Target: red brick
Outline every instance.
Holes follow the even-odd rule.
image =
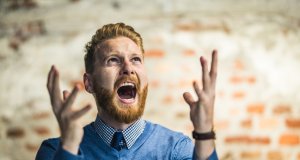
[[[50,131],[47,127],[41,126],[39,127],[37,127],[33,128],[33,131],[39,135],[41,136],[45,136],[50,135]]]
[[[166,104],[171,104],[173,101],[173,97],[168,95],[163,98],[163,103]]]
[[[295,134],[283,134],[285,135],[281,135],[279,141],[280,144],[283,145],[299,145],[300,141],[299,135]]]
[[[253,84],[256,83],[256,77],[254,76],[250,76],[246,78],[246,80],[249,84]]]
[[[212,31],[222,31],[228,34],[231,32],[227,25],[224,23],[216,23],[212,24],[202,23],[194,21],[190,22],[188,22],[176,24],[175,29],[175,31],[179,30],[180,31]]]
[[[14,50],[18,50],[21,43],[21,40],[18,38],[15,37],[11,38],[11,39],[9,43],[9,47],[13,49]]]
[[[230,137],[226,137],[225,140],[226,143],[249,143],[249,137],[247,136],[232,136]]]
[[[39,146],[34,144],[26,143],[25,146],[26,150],[30,151],[31,152],[36,152],[38,150]]]
[[[145,55],[146,57],[155,58],[161,58],[165,56],[165,54],[163,50],[157,49],[153,49],[145,51]]]
[[[192,31],[199,30],[199,24],[196,22],[188,22],[190,23],[179,24],[178,23],[175,27],[176,30],[188,31]]]
[[[0,117],[2,122],[6,123],[7,124],[11,123],[11,118],[8,116],[3,115],[3,116]]]
[[[6,133],[7,137],[10,138],[23,138],[25,136],[25,132],[23,128],[17,127],[12,127],[14,128],[9,128]]]
[[[261,155],[262,154],[258,151],[244,151],[240,153],[240,155],[241,159],[260,159]]]
[[[245,65],[244,64],[240,59],[236,59],[234,62],[234,69],[237,70],[244,70],[245,69]]]
[[[196,56],[196,52],[194,50],[190,49],[187,49],[183,51],[183,55],[188,57],[192,57]]]
[[[255,137],[250,139],[250,143],[259,144],[265,145],[270,144],[270,140],[269,137]]]
[[[188,117],[188,113],[182,112],[178,112],[175,114],[176,118],[182,119],[186,119]]]
[[[251,103],[253,104],[249,104],[247,107],[247,112],[252,114],[252,113],[256,114],[260,114],[264,113],[265,107],[263,103]]]
[[[220,120],[215,120],[214,123],[214,129],[219,130],[224,130],[228,129],[230,124],[228,120],[224,119],[222,120],[218,119]]]
[[[276,114],[287,114],[291,113],[291,107],[288,105],[278,104],[280,105],[275,106],[273,110],[273,113]]]
[[[268,160],[284,160],[282,152],[278,151],[269,151],[267,154],[267,156]]]
[[[246,128],[251,128],[253,124],[252,123],[252,119],[244,119],[246,120],[242,120],[240,123],[241,127]]]
[[[160,81],[158,80],[154,80],[150,82],[151,89],[152,88],[156,88],[160,87]]]
[[[41,112],[39,113],[35,113],[32,115],[31,116],[32,119],[37,120],[49,118],[51,114],[50,112]]]
[[[290,118],[286,119],[285,123],[288,128],[295,128],[300,129],[300,119],[295,119]]]
[[[232,95],[233,98],[236,99],[243,99],[245,97],[246,93],[243,91],[235,91]]]
[[[243,78],[240,76],[233,76],[231,77],[230,78],[230,83],[235,84],[233,85],[239,84],[243,82]]]
[[[268,137],[252,137],[245,135],[241,136],[236,136],[226,137],[225,140],[226,143],[235,143],[239,144],[240,143],[251,144],[255,144],[266,145],[270,144],[270,138]]]

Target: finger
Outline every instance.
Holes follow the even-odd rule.
[[[73,103],[75,99],[79,89],[78,90],[78,86],[75,86],[71,93],[65,101],[65,102],[60,112],[61,112],[61,113],[70,108],[70,107]]]
[[[63,93],[63,100],[65,100],[69,97],[70,93],[66,90],[64,90]]]
[[[53,69],[54,65],[53,67],[53,64],[48,74],[47,85],[48,92],[50,93],[51,90],[52,92],[52,84],[54,75],[52,74],[54,74]]]
[[[52,83],[52,91],[51,95],[53,99],[54,107],[56,107],[61,106],[60,105],[62,101],[61,97],[61,93],[59,83],[59,74],[58,70],[54,67],[53,68],[54,76],[53,80],[54,79]],[[54,108],[56,109],[58,108]]]
[[[91,105],[90,104],[86,106],[80,110],[75,112],[71,115],[71,119],[74,120],[75,120],[81,117],[85,114],[91,109]]]
[[[209,75],[210,74],[211,83],[214,88],[215,86],[217,74],[217,70],[218,56],[217,50],[215,50],[212,52],[212,56],[211,67]]]
[[[206,91],[208,90],[209,86],[209,78],[208,71],[207,62],[205,58],[201,56],[200,59],[200,61],[202,69],[202,78],[203,90]]]
[[[191,94],[189,92],[185,92],[183,95],[183,97],[187,104],[191,107],[193,106],[193,104],[195,101]]]
[[[200,101],[203,100],[203,91],[201,90],[197,81],[194,81],[193,84],[194,89]]]

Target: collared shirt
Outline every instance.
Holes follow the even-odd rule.
[[[138,138],[143,132],[146,124],[144,120],[138,119],[138,120],[128,127],[127,129],[123,130],[122,130],[127,148],[130,149],[136,141]],[[121,130],[117,130],[106,124],[97,116],[97,117],[94,124],[95,124],[95,129],[97,134],[101,137],[104,142],[110,146],[111,142],[113,138],[114,133]]]

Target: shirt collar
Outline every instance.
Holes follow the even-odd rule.
[[[146,124],[144,120],[139,119],[131,125],[126,129],[122,131],[128,149],[130,149],[136,141],[138,138],[143,132]],[[104,141],[104,142],[110,146],[114,133],[120,130],[117,130],[106,124],[101,120],[99,116],[97,116],[97,117],[94,124],[95,124],[95,128],[96,132]]]

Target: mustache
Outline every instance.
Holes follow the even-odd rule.
[[[120,85],[125,82],[130,82],[135,84],[136,89],[138,89],[139,91],[140,87],[140,79],[136,76],[123,76],[118,79],[117,80],[114,85],[114,89],[117,90]]]

